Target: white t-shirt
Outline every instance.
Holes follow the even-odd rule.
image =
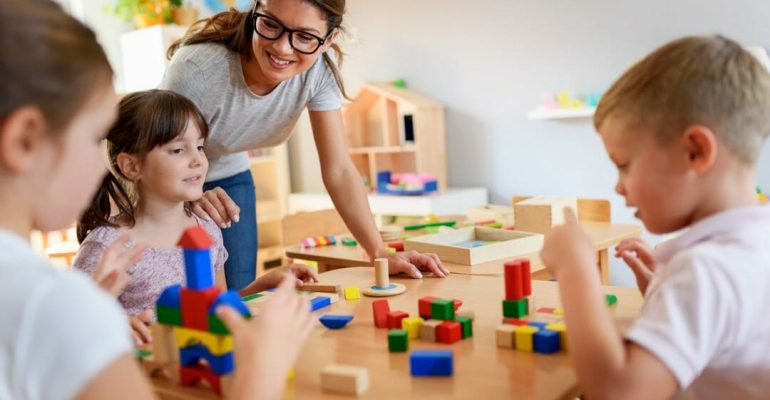
[[[649,351],[665,364],[677,380],[682,391],[677,396],[681,398],[714,399],[767,399],[770,395],[770,319],[767,312],[770,307],[770,206],[757,206],[728,210],[698,222],[680,236],[659,246],[655,251],[655,258],[660,264],[647,289],[646,300],[640,315],[625,336]]]
[[[100,372],[120,357],[132,351],[129,329],[126,316],[116,301],[82,274],[54,269],[21,238],[0,228],[0,399],[70,399],[77,395]]]

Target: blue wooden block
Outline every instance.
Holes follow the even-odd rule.
[[[350,315],[327,315],[320,316],[319,321],[326,327],[330,329],[340,329],[346,326],[348,322],[350,322],[354,317]]]
[[[180,365],[185,366],[197,365],[201,359],[205,359],[213,372],[218,375],[222,375],[230,373],[234,370],[234,364],[233,353],[229,352],[218,356],[210,353],[205,345],[201,344],[195,344],[180,349]]]
[[[410,353],[410,370],[412,376],[451,376],[453,373],[453,355],[451,351],[435,350],[415,350]]]
[[[545,329],[543,329],[534,333],[533,338],[533,347],[535,352],[545,354],[549,354],[557,352],[560,346],[560,339],[559,332]]]
[[[161,294],[156,302],[156,306],[163,307],[168,307],[179,308],[181,303],[181,285],[178,284],[170,286],[163,290]]]
[[[319,309],[330,305],[331,301],[329,297],[320,296],[311,299],[310,302],[311,311],[315,311]]]
[[[242,315],[247,318],[251,317],[250,311],[243,302],[237,292],[232,290],[226,292],[219,295],[212,304],[209,310],[209,315],[215,315],[215,310],[221,305],[227,305],[236,310]]]
[[[185,265],[185,271],[187,288],[197,290],[206,289],[212,287],[214,283],[209,249],[183,249]]]
[[[537,321],[531,321],[527,324],[530,326],[533,326],[538,328],[541,330],[545,329],[548,324],[549,323]]]

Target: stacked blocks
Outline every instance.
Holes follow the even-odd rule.
[[[233,340],[225,326],[215,315],[215,310],[221,305],[229,305],[245,317],[250,318],[250,313],[235,291],[223,292],[213,285],[210,250],[213,243],[201,226],[186,229],[178,244],[183,250],[185,260],[186,288],[179,285],[170,286],[162,292],[156,303],[159,324],[173,329],[173,338],[171,345],[164,340],[155,340],[153,354],[168,354],[168,346],[174,345],[178,348],[180,380],[182,385],[191,385],[200,380],[207,381],[216,393],[222,394],[223,384],[234,372]]]
[[[301,245],[303,248],[307,248],[327,246],[337,244],[335,236],[327,235],[329,236],[324,236],[310,237],[306,238],[301,241]]]
[[[447,344],[451,344],[465,338],[471,337],[473,331],[472,326],[473,322],[473,318],[466,316],[460,316],[455,313],[462,304],[462,301],[437,298],[432,296],[428,296],[418,299],[418,308],[420,316],[426,319],[431,318],[421,323],[419,330],[420,338],[427,341],[433,341]]]
[[[522,259],[506,262],[504,266],[505,292],[505,300],[503,300],[503,313],[505,318],[520,318],[528,315],[528,298],[531,294],[531,281],[530,264],[529,260]]]

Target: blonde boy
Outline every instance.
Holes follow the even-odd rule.
[[[766,398],[770,392],[770,319],[766,316],[770,301],[770,207],[756,205],[754,165],[761,145],[770,130],[770,76],[753,57],[730,39],[715,37],[686,37],[661,47],[627,71],[610,89],[598,106],[594,122],[611,160],[620,171],[616,188],[650,232],[660,234],[690,228],[652,253],[638,241],[627,243],[620,253],[633,269],[646,300],[638,318],[623,336],[618,332],[605,305],[597,273],[593,247],[570,211],[565,224],[553,230],[544,243],[542,258],[559,280],[572,356],[583,391],[591,398],[668,398],[674,396],[702,398]]]

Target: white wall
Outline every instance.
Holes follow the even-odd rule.
[[[589,119],[567,122],[526,120],[525,113],[537,104],[542,92],[568,90],[580,93],[603,91],[632,63],[662,44],[683,35],[722,33],[746,45],[770,46],[770,3],[747,0],[651,0],[640,2],[605,0],[514,0],[395,0],[383,1],[349,0],[347,24],[355,38],[344,46],[349,55],[343,67],[343,74],[350,91],[354,94],[363,81],[405,78],[410,88],[443,102],[446,106],[450,186],[488,186],[493,201],[506,204],[513,194],[572,194],[584,197],[608,198],[612,200],[614,222],[635,222],[631,213],[623,207],[623,200],[612,191],[615,174]],[[308,161],[312,140],[308,132],[301,132],[292,147],[304,149],[301,163],[304,175],[317,173],[317,163]],[[770,145],[765,144],[759,166],[759,184],[770,193]],[[613,271],[614,283],[633,284],[633,276],[617,264]],[[313,187],[294,188],[312,191],[320,186]]]

